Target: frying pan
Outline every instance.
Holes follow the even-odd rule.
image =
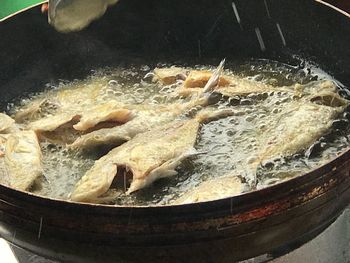
[[[223,57],[233,61],[254,58],[270,59],[303,68],[308,60],[310,71],[316,65],[335,77],[344,88],[342,92],[347,96],[350,83],[350,22],[349,18],[326,6],[310,0],[246,0],[242,1],[210,0],[143,0],[122,0],[101,19],[82,32],[62,35],[48,26],[45,17],[39,15],[37,10],[30,10],[0,24],[0,103],[5,111],[8,102],[32,92],[39,91],[48,83],[86,77],[94,69],[105,66],[152,65],[160,61],[172,63],[182,60],[191,64],[212,62],[216,64]],[[308,173],[285,182],[238,196],[209,202],[175,206],[151,207],[124,207],[76,203],[46,198],[0,186],[0,235],[13,244],[47,257],[69,262],[137,262],[231,262],[267,253],[277,253],[282,248],[295,247],[315,236],[332,223],[350,202],[350,151],[346,151],[324,165]]]

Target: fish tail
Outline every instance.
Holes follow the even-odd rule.
[[[204,94],[210,92],[210,93],[216,88],[219,83],[219,80],[221,76],[224,69],[225,59],[224,59],[220,62],[219,66],[216,69],[213,74],[208,81],[204,87],[203,92]]]
[[[221,77],[224,68],[225,60],[224,58],[220,63],[218,67],[216,69],[213,74],[208,81],[199,96],[189,102],[185,107],[186,109],[191,108],[197,106],[207,106],[210,102],[209,103],[212,94],[217,86],[218,86],[220,77]]]
[[[258,182],[257,173],[258,166],[260,165],[260,160],[256,160],[256,161],[250,164],[248,170],[247,178],[248,180],[248,184],[252,190],[255,190],[257,187]]]
[[[156,180],[160,178],[164,178],[173,176],[177,174],[176,167],[178,167],[181,162],[186,159],[197,155],[205,153],[203,152],[199,152],[194,148],[192,147],[180,155],[174,158],[167,161],[160,166],[151,171],[147,176],[140,177],[134,176],[133,180],[129,188],[126,192],[126,195],[129,195],[134,192],[141,189],[146,187],[152,183]]]

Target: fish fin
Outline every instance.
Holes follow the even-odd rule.
[[[209,122],[216,119],[224,118],[230,116],[234,114],[234,111],[230,109],[213,110],[211,109],[204,109],[197,113],[196,117],[195,117],[197,121],[201,123],[205,122]]]
[[[224,68],[225,59],[223,59],[202,90],[200,88],[197,93],[196,91],[194,94],[195,98],[191,100],[189,104],[185,107],[187,108],[191,108],[198,105],[202,106],[206,106],[210,103],[213,92],[214,93],[215,89],[218,85],[220,78],[221,75]],[[180,90],[185,93],[192,94],[193,89],[192,88],[188,90]],[[179,95],[179,91],[178,90],[177,95]]]
[[[132,181],[129,188],[128,189],[125,194],[128,195],[129,195],[134,192],[146,187],[150,184],[152,183],[147,181],[149,181],[148,178],[143,178],[141,179],[137,179]]]
[[[181,109],[190,109],[196,106],[206,106],[211,103],[212,99],[211,99],[217,86],[224,67],[225,59],[223,59],[204,87],[203,89],[199,88],[196,89],[194,88],[187,89],[181,88],[176,91],[174,96],[177,97],[178,95],[183,96],[181,95],[187,96],[191,94],[193,94],[193,95],[192,99]]]
[[[247,183],[252,190],[255,190],[257,187],[258,182],[257,173],[258,167],[261,163],[260,160],[257,160],[248,165],[248,170],[245,171],[245,176]]]
[[[193,147],[176,158],[174,158],[169,160],[164,163],[160,166],[151,171],[149,175],[151,176],[155,176],[158,178],[163,178],[173,176],[177,174],[176,167],[178,167],[182,161],[193,156],[200,155],[198,154],[202,154],[205,152],[199,152],[194,148]]]
[[[219,80],[223,71],[225,62],[225,59],[223,59],[210,78],[204,87],[203,92],[204,94],[210,92],[211,92],[215,89],[219,82]]]
[[[169,160],[163,163],[163,164],[156,168],[151,171],[146,177],[139,179],[137,179],[133,180],[129,188],[126,193],[128,195],[136,191],[146,187],[152,183],[156,180],[160,178],[164,178],[173,176],[179,173],[175,170],[180,164],[183,160],[196,155],[202,154],[205,152],[199,152],[195,149],[193,147],[179,156]]]

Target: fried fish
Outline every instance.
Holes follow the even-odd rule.
[[[205,106],[209,103],[210,92],[215,89],[224,66],[224,60],[223,60],[208,80],[203,90],[205,92],[200,96],[185,103],[176,103],[165,105],[131,105],[127,106],[132,112],[133,119],[130,120],[119,126],[111,128],[101,129],[85,134],[81,136],[69,146],[71,149],[80,150],[92,149],[92,148],[103,145],[116,146],[124,142],[129,140],[138,134],[172,121],[187,111],[196,106]]]
[[[189,72],[184,69],[180,68],[164,68],[160,69],[156,68],[154,71],[155,76],[153,80],[157,80],[165,84],[171,84],[176,83],[176,76],[181,76],[180,79],[184,79],[184,81],[179,87],[176,91],[176,94],[182,96],[186,97],[202,93],[205,86],[214,73],[207,70],[192,70],[187,74],[185,73]],[[235,95],[244,96],[248,95],[252,93],[261,93],[270,91],[279,90],[279,88],[271,86],[261,82],[250,80],[240,77],[233,75],[227,75],[221,74],[216,87],[215,88],[215,92],[222,94],[222,95],[230,97]]]
[[[3,132],[10,128],[10,127],[14,125],[15,122],[16,121],[7,115],[2,113],[0,113],[0,132]]]
[[[34,130],[40,137],[44,137],[47,139],[62,137],[59,141],[66,142],[72,142],[78,137],[79,133],[94,129],[96,127],[104,127],[103,124],[108,123],[113,126],[127,122],[131,117],[131,111],[120,106],[118,102],[110,101],[105,103],[90,107],[88,107],[84,110],[75,110],[60,112],[52,116],[48,116],[40,119],[33,122],[29,123],[28,128]],[[74,140],[65,140],[64,136],[54,136],[58,133],[69,133],[76,134]]]
[[[197,186],[182,195],[173,202],[170,203],[176,205],[181,204],[185,204],[192,203],[209,201],[235,196],[242,193],[245,187],[241,180],[238,176],[230,175],[226,175],[221,177],[212,179],[206,181],[201,183]]]
[[[109,102],[105,103],[89,108],[81,113],[81,117],[78,123],[73,126],[73,128],[79,131],[85,131],[95,127],[97,124],[105,122],[114,122],[120,124],[125,123],[131,119],[132,115],[131,111],[125,108],[114,101]]]
[[[70,196],[70,200],[85,202],[99,202],[99,197],[107,192],[117,174],[117,170],[121,168],[132,173],[132,180],[129,188],[125,194],[129,194],[145,187],[153,183],[156,179],[172,176],[176,174],[175,168],[185,159],[198,153],[194,149],[194,148],[200,124],[211,119],[232,114],[232,110],[222,110],[217,112],[210,112],[206,111],[198,114],[195,119],[174,121],[167,124],[160,128],[136,135],[133,139],[114,149],[100,159],[96,161],[94,165],[81,179],[77,184],[75,189]]]
[[[182,68],[176,67],[172,67],[168,68],[155,68],[153,72],[154,76],[153,77],[153,81],[156,82],[158,81],[165,85],[168,85],[173,84],[177,82],[177,80],[182,80],[186,79],[187,70]]]
[[[301,99],[288,103],[283,111],[276,117],[277,121],[276,124],[271,126],[260,138],[260,152],[256,158],[252,160],[250,166],[255,173],[258,165],[268,160],[272,160],[277,158],[290,156],[307,149],[316,141],[330,130],[333,121],[345,108],[350,103],[337,94],[335,85],[330,82],[322,82],[313,84],[314,91]],[[317,84],[321,84],[321,89],[317,89]]]
[[[16,133],[10,134],[7,139],[5,145],[5,166],[7,173],[9,186],[10,186],[16,189],[24,191],[29,189],[37,178],[42,175],[43,171],[42,164],[42,155],[39,143],[36,135],[34,131],[20,131]]]

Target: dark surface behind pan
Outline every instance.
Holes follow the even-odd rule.
[[[302,62],[293,55],[312,60],[347,86],[350,81],[348,77],[350,66],[348,62],[350,55],[348,47],[350,32],[348,19],[325,6],[308,0],[299,1],[277,0],[257,0],[235,1],[242,24],[238,24],[230,1],[198,0],[192,1],[188,0],[142,1],[132,0],[122,1],[112,9],[101,19],[82,32],[70,34],[59,34],[47,24],[46,17],[41,15],[36,9],[16,17],[1,24],[0,29],[1,40],[0,45],[0,86],[10,92],[1,98],[5,102],[25,91],[35,91],[42,88],[45,83],[61,78],[68,79],[83,77],[93,69],[103,66],[131,63],[149,63],[163,61],[202,62],[215,57],[214,63],[225,57],[229,60],[243,58],[269,58],[296,65]],[[260,31],[266,47],[265,53],[261,51],[255,31],[257,27]],[[277,25],[281,28],[286,43],[284,47]],[[265,4],[269,5],[267,10]]]
[[[230,1],[199,0],[191,1],[121,0],[106,16],[82,32],[71,34],[59,34],[47,25],[45,18],[35,10],[22,14],[0,25],[0,88],[2,105],[29,92],[39,91],[49,82],[56,82],[61,79],[83,78],[96,68],[131,64],[153,64],[159,61],[172,62],[180,61],[192,64],[209,62],[216,65],[224,56],[229,60],[256,58],[267,58],[302,67],[305,59],[312,61],[347,86],[350,86],[350,23],[349,19],[313,1],[261,0],[234,1],[242,24],[238,23]],[[296,244],[310,239],[331,223],[350,201],[349,151],[325,166],[305,175],[272,187],[240,196],[212,202],[172,207],[136,208],[126,208],[78,204],[41,198],[0,186],[0,234],[9,241],[43,255],[68,261],[101,259],[113,261],[118,257],[121,261],[198,262],[229,262],[276,250],[282,246]],[[265,50],[261,48],[256,34],[259,30],[264,42]]]

